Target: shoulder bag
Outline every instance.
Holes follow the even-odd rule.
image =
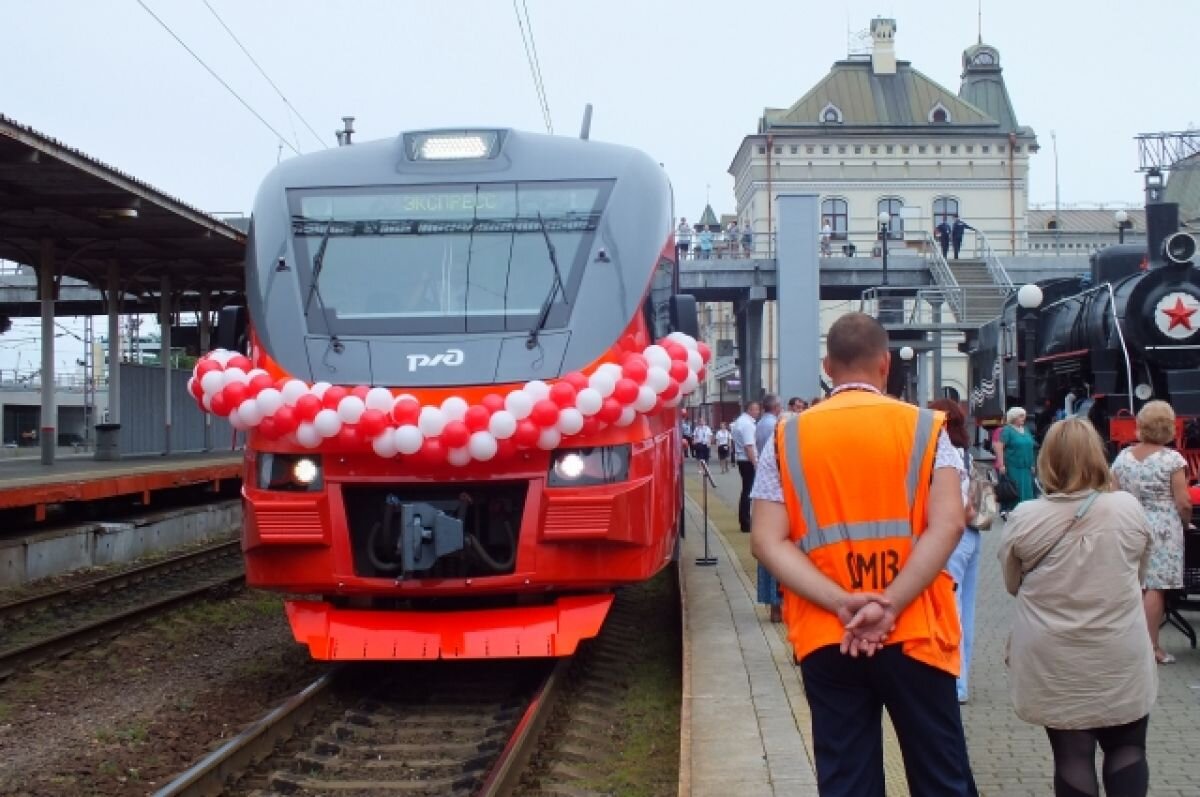
[[[981,532],[990,529],[999,513],[999,508],[995,488],[995,471],[990,469],[983,471],[973,468],[971,475],[968,496],[969,503],[975,516],[969,525]]]

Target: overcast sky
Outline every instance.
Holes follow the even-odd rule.
[[[754,132],[764,106],[789,107],[847,54],[849,33],[864,31],[876,14],[897,18],[896,54],[954,92],[959,86],[962,50],[977,39],[976,3],[903,0],[876,2],[596,0],[526,0],[555,133],[577,135],[585,102],[596,105],[591,137],[641,148],[665,165],[676,191],[677,215],[698,216],[708,196],[718,213],[733,210],[732,181],[726,170],[743,136]],[[391,137],[406,129],[476,125],[544,129],[513,5],[509,0],[327,0],[207,0],[322,139],[320,143],[286,107],[201,0],[143,0],[287,141],[306,153],[329,143],[342,115],[355,115],[359,140]],[[209,212],[249,212],[257,184],[279,157],[278,139],[211,76],[134,0],[0,0],[0,111]],[[1200,121],[1195,102],[1194,25],[1198,0],[1006,0],[983,0],[983,41],[997,47],[1019,122],[1035,129],[1043,149],[1032,159],[1031,202],[1054,202],[1054,163],[1050,132],[1056,130],[1062,203],[1140,202],[1135,133],[1185,128]],[[0,368],[12,367],[11,356],[0,348]]]

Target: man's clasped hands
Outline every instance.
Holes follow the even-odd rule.
[[[898,612],[890,599],[882,593],[859,592],[846,594],[838,606],[837,615],[844,628],[844,633],[840,645],[841,652],[856,657],[860,655],[871,656],[885,645],[888,634],[894,629]]]

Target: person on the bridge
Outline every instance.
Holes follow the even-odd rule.
[[[741,240],[744,254],[747,258],[751,255],[753,248],[753,227],[750,221],[748,220],[741,225]]]
[[[728,257],[737,257],[740,246],[740,230],[736,219],[730,222],[726,230],[725,235],[726,246],[725,249]]]
[[[951,232],[951,236],[953,248],[953,256],[955,260],[959,259],[959,255],[965,231],[969,229],[974,232],[975,228],[967,224],[960,217],[955,216]]]
[[[755,470],[758,458],[755,433],[756,425],[761,413],[761,405],[757,402],[750,402],[745,407],[744,411],[734,422],[731,429],[734,461],[741,477],[742,486],[738,510],[740,530],[744,533],[751,532],[751,502],[750,495],[755,477]]]
[[[706,260],[711,258],[714,244],[714,234],[708,229],[702,229],[698,236],[699,257]]]
[[[783,612],[811,711],[818,786],[821,797],[882,797],[885,793],[881,712],[886,707],[903,751],[909,792],[921,796],[976,795],[955,688],[959,665],[959,630],[952,579],[943,569],[964,528],[963,463],[943,430],[944,414],[883,396],[891,361],[887,333],[877,320],[860,312],[840,317],[829,329],[824,367],[835,385],[828,399],[785,422],[761,458],[754,496],[752,552],[784,585]]]
[[[681,217],[676,232],[676,251],[677,261],[681,261],[687,258],[692,239],[692,231],[685,217]]]
[[[1157,673],[1142,603],[1141,583],[1148,567],[1153,531],[1137,499],[1127,492],[1113,491],[1102,440],[1088,420],[1070,418],[1052,424],[1038,458],[1038,472],[1045,489],[1045,497],[1022,504],[1010,514],[998,552],[1007,591],[1017,597],[1008,654],[1010,695],[1016,714],[1024,721],[1046,728],[1054,759],[1054,788],[1056,797],[1093,797],[1100,793],[1095,768],[1097,742],[1105,754],[1102,766],[1105,795],[1145,797],[1150,776],[1146,755],[1148,714],[1156,699]]]
[[[952,225],[944,218],[935,228],[934,233],[936,241],[940,246],[943,259],[947,257],[949,250],[952,234]]]
[[[831,242],[833,230],[829,218],[824,218],[820,234],[820,256],[828,257],[832,255]]]

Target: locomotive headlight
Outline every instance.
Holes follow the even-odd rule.
[[[631,452],[629,444],[618,446],[571,449],[562,449],[554,452],[548,476],[548,486],[555,487],[580,486],[607,484],[623,481],[628,478]]]
[[[259,489],[300,492],[317,491],[323,489],[323,472],[320,458],[315,456],[292,456],[283,454],[261,453],[258,458],[257,485]]]
[[[1153,395],[1153,389],[1148,383],[1140,383],[1135,387],[1134,394],[1139,400],[1148,401]]]
[[[498,151],[499,135],[498,131],[459,131],[455,132],[406,134],[408,151],[411,159],[417,161],[465,160],[494,158]]]

